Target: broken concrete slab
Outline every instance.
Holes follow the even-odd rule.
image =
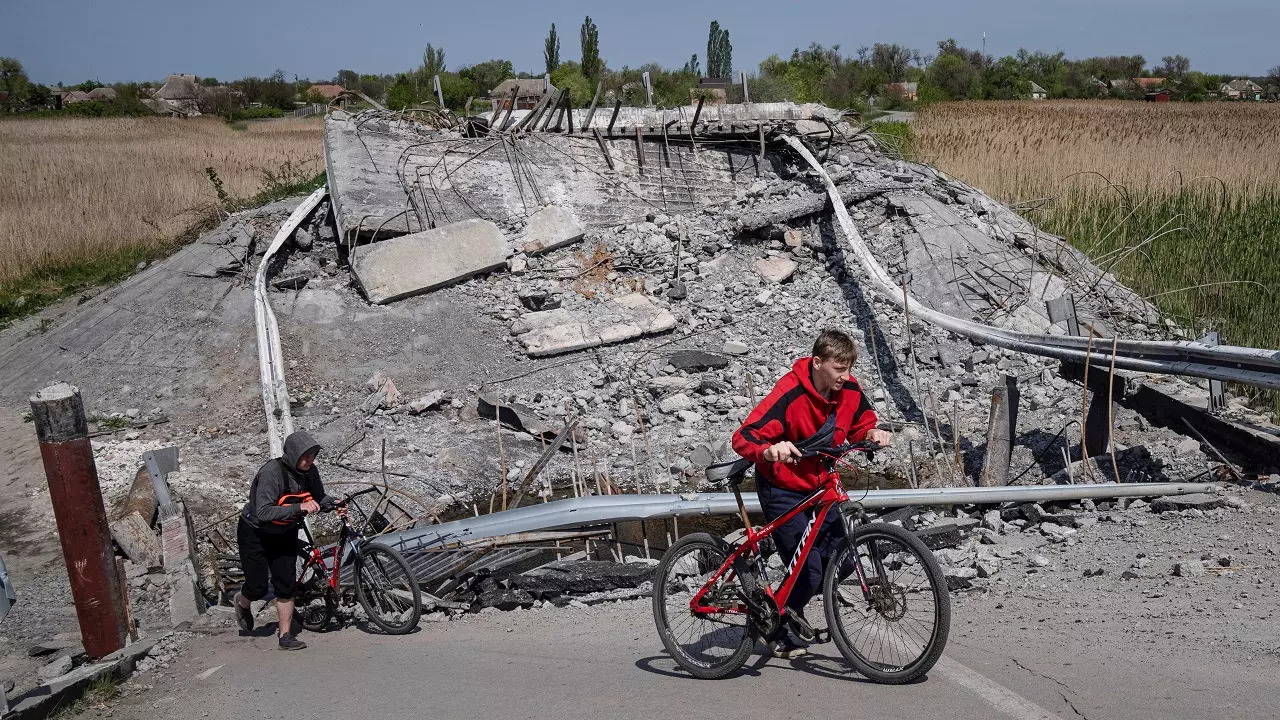
[[[772,283],[781,283],[790,279],[794,274],[798,266],[796,262],[780,256],[773,256],[757,260],[754,265],[756,272],[766,281]]]
[[[504,267],[511,252],[509,243],[495,224],[486,220],[472,219],[379,242],[352,251],[351,269],[369,301],[375,304],[384,304],[444,287]]]
[[[148,567],[160,564],[161,556],[159,542],[151,527],[138,511],[134,511],[122,518],[111,523],[109,527],[112,538],[130,560],[141,566]]]
[[[9,708],[9,713],[4,715],[5,720],[31,720],[48,717],[58,709],[70,704],[91,684],[99,678],[106,677],[122,680],[132,674],[139,660],[149,654],[154,647],[164,636],[139,640],[105,657],[99,662],[83,666],[40,685],[25,694],[14,699]]]
[[[557,205],[550,205],[534,213],[528,219],[524,230],[517,242],[525,254],[534,255],[542,254],[581,240],[584,235],[584,228],[572,211],[568,208]]]
[[[688,349],[676,352],[668,358],[669,363],[679,370],[690,371],[702,371],[712,369],[723,369],[729,365],[729,359],[720,355],[699,350]]]
[[[639,293],[632,293],[594,306],[584,312],[562,308],[525,314],[512,325],[511,332],[516,335],[530,357],[548,356],[620,342],[642,336],[666,331],[675,327],[678,321],[673,314],[652,304],[647,297]]]
[[[1159,497],[1151,501],[1151,507],[1153,512],[1159,513],[1193,509],[1204,511],[1225,507],[1227,503],[1226,499],[1221,496],[1198,493],[1187,494],[1187,495]]]
[[[440,390],[435,390],[430,392],[423,396],[409,402],[409,409],[412,414],[420,414],[426,411],[440,406],[447,398],[445,393]]]

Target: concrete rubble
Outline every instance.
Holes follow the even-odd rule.
[[[496,142],[429,128],[389,113],[332,114],[325,128],[331,199],[305,222],[270,268],[294,425],[319,438],[326,485],[343,491],[384,478],[379,467],[385,439],[387,484],[447,518],[501,507],[497,489],[504,480],[513,491],[569,419],[578,421],[573,438],[540,472],[547,499],[607,491],[686,492],[697,488],[704,467],[729,455],[728,436],[824,326],[844,327],[862,346],[854,372],[898,442],[867,468],[874,487],[972,485],[984,462],[990,390],[1014,375],[1022,393],[1010,473],[1014,484],[1231,478],[1215,451],[1175,419],[1154,420],[1141,401],[1115,405],[1115,454],[1080,458],[1082,389],[1051,360],[974,344],[916,320],[865,289],[866,279],[831,220],[828,198],[811,171],[769,137],[764,153],[739,128],[732,142],[691,144],[657,134],[623,139],[543,133]],[[58,372],[81,377],[94,412],[113,426],[171,419],[94,438],[95,455],[108,504],[122,504],[144,450],[181,444],[186,470],[169,478],[200,532],[194,558],[166,540],[162,566],[142,550],[125,567],[135,613],[149,629],[181,622],[230,624],[229,617],[196,609],[204,599],[216,600],[214,533],[234,539],[233,516],[266,452],[253,352],[251,294],[233,284],[291,208],[236,218],[107,297],[92,301],[46,339],[0,344],[0,386],[26,389]],[[1195,337],[1070,248],[972,187],[923,166],[889,157],[851,124],[832,122],[843,131],[814,141],[824,168],[876,258],[931,308],[1011,329],[1066,334],[1065,323],[1051,323],[1043,301],[1071,292],[1081,324],[1143,340]],[[1206,539],[1195,549],[1175,541],[1181,531],[1247,523],[1261,534],[1272,515],[1231,493],[1192,498],[912,511],[893,520],[932,539],[953,588],[964,597],[1005,597],[1057,572],[1116,588],[1225,580],[1246,591],[1248,575],[1220,562],[1227,555],[1272,568],[1263,544]],[[652,524],[625,546],[593,541],[593,555],[529,573],[556,555],[547,542],[538,562],[459,574],[454,597],[428,620],[482,607],[522,608],[604,601],[646,593],[645,539],[657,558],[674,527]],[[1231,394],[1215,419],[1257,429],[1259,447],[1278,436],[1262,408]],[[1208,382],[1132,374],[1123,382],[1206,406]],[[1280,467],[1220,446],[1258,490],[1280,491]],[[1130,536],[1146,540],[1150,559],[1120,549]],[[49,640],[48,628],[23,626],[16,638]],[[1113,553],[1091,560],[1086,547],[1105,537]],[[161,306],[156,317],[132,310],[141,299]],[[61,648],[32,664],[61,661]],[[578,539],[561,554],[583,553]]]
[[[371,303],[383,304],[440,288],[505,266],[511,251],[507,240],[493,223],[477,219],[472,219],[390,239],[361,250],[352,260],[352,273]]]

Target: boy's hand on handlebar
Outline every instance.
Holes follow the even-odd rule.
[[[893,439],[893,434],[887,431],[878,429],[871,429],[866,435],[865,440],[881,446],[887,446],[891,444]]]
[[[794,464],[798,459],[802,457],[802,453],[797,449],[793,443],[786,441],[782,441],[771,446],[764,451],[763,458],[769,462],[782,462],[790,464]]]
[[[315,500],[308,500],[301,504],[302,511],[307,514],[313,514],[320,511],[320,506]]]

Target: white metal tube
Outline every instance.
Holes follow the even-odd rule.
[[[629,521],[675,517],[730,515],[738,513],[735,497],[730,493],[687,493],[683,494],[596,496],[568,499],[388,534],[380,537],[377,541],[406,549],[430,547],[503,535]],[[1104,498],[1157,496],[1212,492],[1218,486],[1198,483],[1106,483],[1067,485],[873,490],[850,494],[852,499],[871,509],[926,505],[981,505],[1011,502],[1041,502]],[[755,513],[761,509],[755,493],[745,493],[744,500],[748,511]]]
[[[268,266],[274,256],[302,222],[327,197],[327,187],[321,187],[304,200],[292,213],[278,231],[262,257],[256,273],[254,286],[255,318],[262,396],[268,428],[268,440],[272,457],[282,456],[284,439],[293,429],[277,321],[268,299],[266,285]]]

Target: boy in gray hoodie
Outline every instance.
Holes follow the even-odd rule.
[[[238,624],[243,631],[253,630],[253,618],[249,603],[265,596],[269,575],[277,600],[279,649],[292,650],[306,648],[305,644],[290,633],[294,608],[294,595],[299,547],[298,532],[306,515],[334,508],[335,500],[326,496],[315,462],[321,448],[308,433],[299,431],[291,434],[285,440],[282,457],[269,460],[260,468],[253,481],[248,500],[240,516],[237,533],[241,565],[245,578],[242,589],[236,598]]]

